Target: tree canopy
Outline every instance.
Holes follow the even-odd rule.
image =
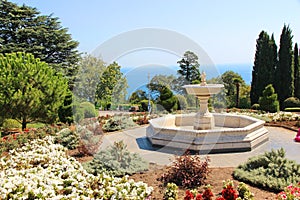
[[[117,65],[119,64],[115,62],[106,67],[104,71],[100,77],[96,90],[97,100],[103,107],[108,109],[114,100],[113,98],[120,98],[115,96],[118,95],[126,96],[127,88],[128,88],[126,76],[125,78],[120,70],[121,66]]]
[[[79,64],[79,68],[76,80],[75,81],[75,86],[73,92],[77,100],[84,102],[85,101],[92,102],[90,103],[95,104],[96,100],[96,90],[102,74],[105,70],[105,64],[101,59],[94,57],[90,55],[86,55],[80,60]]]
[[[66,79],[49,67],[47,63],[40,61],[40,59],[36,58],[31,54],[25,53],[9,53],[4,55],[0,53],[0,106],[2,109],[1,115],[5,118],[10,118],[17,119],[22,125],[22,129],[26,128],[27,123],[35,121],[50,123],[55,122],[58,117],[58,109],[62,104],[68,87]]]
[[[179,68],[180,68],[177,72],[179,76],[176,81],[176,84],[180,87],[184,85],[193,83],[193,81],[200,80],[200,73],[199,69],[200,65],[198,62],[198,56],[194,53],[190,51],[186,51],[183,56],[182,59],[177,62],[179,64]],[[179,88],[179,93],[185,93],[185,89],[184,91],[182,88]]]
[[[294,71],[292,63],[293,54],[292,37],[293,39],[291,28],[290,30],[289,26],[284,25],[280,38],[280,46],[278,54],[278,64],[275,71],[276,79],[274,82],[275,90],[278,95],[278,99],[280,104],[280,106],[282,109],[284,100],[290,97],[294,96]]]
[[[58,18],[51,15],[41,15],[37,9],[25,5],[19,6],[6,0],[0,0],[0,53],[24,52],[33,54],[35,58],[39,58],[57,71],[62,73],[68,77],[70,87],[72,87],[73,76],[75,75],[77,69],[76,65],[80,56],[77,50],[78,42],[73,40],[68,32],[68,28],[63,28]]]
[[[259,97],[261,96],[264,89],[268,84],[273,84],[274,80],[274,76],[275,70],[277,63],[277,48],[273,34],[271,38],[269,36],[265,31],[261,31],[257,40],[256,47],[255,59],[253,68],[252,72],[251,93],[250,92],[251,103],[252,105],[256,103],[258,103]]]

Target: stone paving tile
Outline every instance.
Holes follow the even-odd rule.
[[[269,141],[253,150],[252,151],[235,153],[208,154],[211,160],[210,165],[212,167],[235,167],[244,162],[249,158],[256,155],[262,154],[266,151],[270,151],[272,149],[278,149],[282,147],[286,150],[286,154],[287,158],[294,160],[300,164],[300,143],[294,142],[295,132],[282,128],[274,127],[266,127],[269,132]],[[129,151],[139,153],[142,157],[150,162],[155,163],[162,165],[166,165],[170,164],[173,159],[175,155],[181,155],[185,152],[177,149],[168,148],[164,147],[157,148],[152,146],[146,137],[146,126],[133,129],[118,132],[109,134],[105,136],[100,148],[105,148],[110,145],[117,141],[123,140],[125,144],[127,144]]]

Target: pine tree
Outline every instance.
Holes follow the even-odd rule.
[[[78,42],[71,39],[71,35],[67,33],[67,29],[62,27],[59,19],[55,17],[43,15],[36,9],[25,5],[19,6],[6,0],[0,0],[0,53],[24,52],[33,54],[35,58],[40,58],[40,60],[47,63],[58,72],[62,72],[69,80],[69,86],[72,90],[74,77],[77,71],[77,63],[79,59],[79,54],[77,50]]]
[[[299,51],[297,43],[296,42],[294,49],[294,85],[295,89],[294,92],[294,96],[298,98],[299,100],[300,98],[300,74],[299,57]]]
[[[278,65],[275,72],[276,78],[274,82],[275,90],[278,95],[278,99],[280,103],[280,108],[283,108],[283,104],[284,100],[290,97],[294,96],[294,71],[292,63],[293,58],[293,54],[292,39],[293,38],[291,28],[290,30],[289,26],[284,25],[280,39],[280,46],[278,54]]]
[[[192,83],[192,81],[196,80],[200,80],[200,75],[199,68],[200,64],[198,62],[198,56],[194,53],[190,51],[186,51],[183,56],[183,58],[179,61],[177,62],[180,66],[179,65],[180,69],[178,71],[179,74],[185,78],[188,82]]]
[[[258,103],[259,97],[261,96],[264,89],[268,84],[272,84],[274,80],[274,74],[277,62],[277,47],[274,38],[273,33],[271,39],[270,38],[268,34],[264,31],[261,31],[257,40],[255,58],[252,74],[251,90],[250,94],[251,102],[252,105],[256,103]]]
[[[22,129],[26,128],[27,123],[36,121],[48,123],[52,123],[56,121],[58,117],[58,110],[64,100],[67,89],[67,83],[65,78],[47,65],[48,64],[37,59],[31,54],[24,53],[0,54],[0,107],[1,109],[0,116],[6,118],[10,118],[18,120],[22,125]]]

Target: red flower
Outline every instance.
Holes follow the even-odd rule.
[[[234,200],[238,198],[238,194],[236,190],[235,191],[231,185],[229,185],[224,189],[222,191],[222,197],[226,200]]]
[[[203,200],[203,198],[201,194],[197,194],[196,196],[196,200]]]
[[[214,196],[210,188],[209,188],[205,189],[205,190],[202,195],[203,199],[206,200],[212,200],[213,195]]]
[[[186,193],[186,197],[185,195],[184,200],[193,200],[194,196],[190,191],[191,190],[187,190]]]

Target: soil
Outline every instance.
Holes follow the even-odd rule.
[[[162,175],[164,173],[167,171],[167,168],[168,167],[154,164],[150,164],[149,170],[144,172],[138,173],[130,176],[128,176],[136,181],[141,181],[146,183],[154,189],[152,194],[151,199],[156,200],[162,200],[165,189],[162,182],[158,180]],[[223,180],[227,180],[229,179],[234,181],[235,189],[238,185],[240,181],[234,180],[232,175],[235,168],[210,168],[208,177],[205,184],[210,184],[215,197],[219,195],[223,188]],[[276,193],[271,192],[249,185],[248,184],[249,189],[254,195],[254,199],[260,200],[271,199],[276,199]],[[272,126],[283,127],[294,131],[298,131],[300,122],[296,121],[286,121],[282,122],[271,122],[264,124],[267,126]],[[94,158],[91,156],[75,156],[79,153],[74,150],[69,152],[69,155],[73,156],[80,162],[86,162],[91,160]],[[178,195],[178,199],[184,199],[186,189],[182,188],[179,188]],[[203,191],[203,186],[198,188],[198,191]]]
[[[142,181],[146,183],[150,186],[154,188],[151,199],[156,200],[162,200],[165,189],[161,181],[157,181],[162,175],[162,174],[167,171],[166,167],[152,164],[149,170],[141,173],[135,174],[129,177],[137,181]],[[208,178],[205,184],[210,184],[212,187],[212,191],[216,197],[220,194],[223,188],[223,180],[227,180],[229,179],[234,181],[235,189],[240,182],[233,179],[232,175],[234,168],[210,168]],[[250,190],[254,194],[254,198],[258,200],[271,199],[275,199],[277,194],[248,185]],[[186,189],[182,188],[179,188],[178,195],[178,199],[184,199]],[[203,186],[198,188],[198,191],[203,192]]]

